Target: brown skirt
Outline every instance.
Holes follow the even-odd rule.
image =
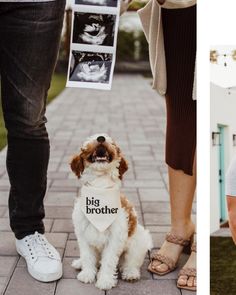
[[[189,8],[179,9],[162,9],[162,17],[165,51],[166,57],[167,79],[166,105],[167,109],[167,124],[166,147],[166,163],[175,170],[183,170],[185,174],[193,175],[193,165],[196,147],[196,102],[192,98],[195,65],[196,53],[196,5]]]

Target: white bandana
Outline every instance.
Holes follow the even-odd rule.
[[[108,186],[104,187],[102,184],[102,187],[98,186],[98,181],[91,182],[83,185],[80,192],[80,196],[79,200],[82,211],[90,222],[101,232],[105,231],[115,220],[117,218],[119,211],[121,207],[120,198],[120,189],[119,185],[115,184],[114,182],[110,182]]]

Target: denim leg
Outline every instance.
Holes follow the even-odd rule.
[[[2,102],[5,123],[8,133],[7,168],[11,186],[9,200],[10,225],[17,238],[21,238],[35,231],[44,232],[43,220],[44,214],[43,199],[46,191],[47,171],[49,156],[49,141],[45,123],[46,98],[55,64],[59,46],[64,13],[65,0],[59,0],[54,2],[34,3],[0,3],[0,63]]]

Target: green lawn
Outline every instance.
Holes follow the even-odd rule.
[[[66,81],[66,75],[64,74],[54,74],[52,80],[50,89],[48,95],[48,103],[49,103],[64,89]],[[4,126],[3,116],[2,112],[2,108],[0,106],[0,151],[6,144],[6,130]],[[0,104],[1,106],[1,102]]]
[[[49,103],[65,88],[66,80],[66,75],[64,74],[54,74],[53,78],[52,79],[51,86],[49,90],[48,96],[47,103]]]
[[[129,8],[131,10],[135,10],[135,11],[139,9],[140,9],[146,5],[147,1],[134,0],[134,2],[133,0]]]
[[[211,258],[210,262],[211,270],[211,295],[236,295],[236,246],[233,242],[232,238],[220,237],[211,237]]]

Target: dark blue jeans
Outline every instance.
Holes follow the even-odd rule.
[[[46,191],[47,181],[47,171],[49,156],[49,140],[45,124],[47,120],[45,116],[47,92],[50,86],[51,77],[56,63],[60,40],[64,14],[65,0],[58,0],[54,2],[32,3],[0,3],[0,64],[2,104],[5,123],[8,135],[7,169],[11,185],[9,199],[9,205],[10,225],[17,238],[21,238],[36,231],[44,234],[44,227],[43,223],[44,213],[43,199]]]

